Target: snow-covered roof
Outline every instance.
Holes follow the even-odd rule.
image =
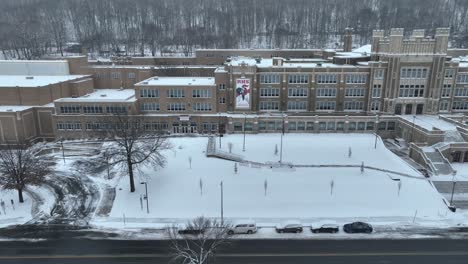
[[[168,86],[215,86],[215,77],[152,77],[136,84],[136,86]]]
[[[365,53],[370,54],[371,52],[371,44],[367,44],[367,45],[362,46],[358,48],[352,50],[353,53]]]
[[[0,105],[0,112],[19,112],[33,108],[35,106],[31,106],[15,105]]]
[[[0,60],[0,74],[3,75],[70,75],[68,61],[64,60]]]
[[[63,98],[55,100],[55,102],[132,102],[136,101],[135,94],[135,89],[98,89],[91,93],[82,96],[77,98]]]
[[[122,68],[129,69],[174,69],[172,68],[179,69],[215,69],[218,67],[211,65],[175,65],[159,66],[139,65],[91,65],[88,67],[93,68],[111,68],[124,69]]]
[[[41,75],[0,75],[0,87],[41,87],[49,85],[63,82],[70,81],[86,77],[89,77],[89,75]]]
[[[244,57],[233,57],[230,62],[226,62],[227,65],[235,66],[239,66],[245,64],[251,66],[256,66],[259,68],[267,68],[271,67],[288,68],[355,68],[358,66],[350,65],[345,65],[335,64],[327,62],[320,62],[324,60],[319,61],[316,59],[312,59],[308,61],[303,59],[299,60],[293,59],[287,60],[289,59],[283,59],[283,62],[281,66],[273,66],[273,59],[270,58],[258,60],[254,58],[248,57]]]

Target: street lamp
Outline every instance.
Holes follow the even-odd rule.
[[[411,141],[409,142],[413,142],[414,135],[414,131],[415,123],[416,115],[413,115],[413,122],[411,134]]]
[[[244,113],[244,117],[243,132],[243,152],[245,152],[245,142],[246,132],[245,128],[246,124],[246,115],[247,117],[246,113]]]
[[[147,214],[149,214],[149,202],[148,195],[147,182],[145,181],[146,182],[142,182],[140,183],[145,185],[145,191],[146,193],[144,199],[146,199],[147,210]]]
[[[454,207],[453,206],[453,199],[455,187],[457,182],[455,180],[456,175],[457,171],[455,169],[452,173],[453,176],[452,181],[452,190],[450,202],[450,206]]]
[[[221,225],[223,225],[223,219],[224,221],[223,214],[223,181],[221,181],[220,183],[220,187],[221,203]]]
[[[222,138],[220,123],[221,117],[221,113],[218,113],[218,125],[219,141],[219,146],[220,150],[222,146],[221,140],[221,136]]]
[[[375,137],[375,141],[374,148],[376,149],[377,146],[378,134],[379,118],[379,115],[377,115],[376,118],[377,118],[376,123]]]
[[[279,163],[282,163],[282,159],[283,145],[283,137],[285,130],[285,115],[283,111],[282,116],[282,131],[281,135],[280,152],[280,159]]]

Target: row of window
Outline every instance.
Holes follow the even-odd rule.
[[[468,74],[461,74],[459,73],[457,77],[457,83],[468,83]]]
[[[260,74],[260,83],[265,84],[280,84],[280,74]],[[367,83],[367,75],[363,74],[346,74],[346,83],[354,84],[361,83]],[[309,75],[293,74],[288,74],[288,83],[292,83],[305,84],[309,83]],[[316,79],[317,83],[337,83],[337,74],[317,74]],[[383,70],[376,70],[377,74],[378,73],[376,78],[383,78]]]
[[[88,105],[81,107],[78,105],[66,105],[60,107],[60,113],[65,114],[77,114],[81,113],[81,108],[83,109],[83,113],[90,114],[99,114],[104,113],[103,106],[95,105]],[[125,106],[119,105],[115,105],[113,106],[106,106],[106,113],[118,114],[122,114],[127,113],[127,107]]]
[[[121,73],[119,72],[111,72],[110,75],[111,78],[114,79],[121,79]],[[102,72],[98,72],[96,75],[96,78],[105,78],[107,77],[107,73]],[[136,73],[133,72],[129,72],[127,75],[128,79],[136,79]]]
[[[192,97],[195,98],[211,98],[212,96],[211,90],[207,89],[196,89],[192,90]],[[141,89],[140,92],[140,97],[145,98],[159,98],[159,90],[155,89]],[[170,89],[172,90],[167,90],[167,97],[170,98],[184,98],[185,96],[185,90],[177,89]]]
[[[356,88],[346,88],[345,91],[345,97],[364,97],[365,95],[365,88],[358,88],[354,87]]]
[[[317,125],[318,129],[318,130],[341,131],[345,129],[345,121],[334,122],[336,121],[320,122],[317,124],[315,122],[295,121],[288,121],[287,125],[283,126],[283,121],[269,121],[267,122],[258,122],[258,129],[261,131],[281,131],[286,128],[290,131],[313,131]],[[374,131],[375,129],[375,121],[370,121],[366,122],[348,122],[348,130],[352,131],[359,130],[363,131],[367,130]],[[383,122],[382,121],[378,123],[377,130],[387,130],[391,131],[395,130],[396,125],[395,121]],[[243,123],[238,122],[234,124],[234,131],[242,131],[243,127]],[[252,122],[245,122],[246,130],[252,128]]]
[[[361,74],[349,74],[347,75],[346,76],[346,83],[349,84],[362,84],[366,83],[367,79],[367,75]]]
[[[423,85],[400,85],[399,93],[399,97],[424,97],[424,92],[425,86]]]
[[[418,79],[423,79],[427,78],[428,70],[427,68],[401,68],[401,71],[400,78],[405,79],[405,78]]]

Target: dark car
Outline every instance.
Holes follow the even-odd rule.
[[[198,229],[194,229],[189,228],[185,229],[179,229],[178,232],[179,234],[190,235],[198,235],[204,233],[204,230]]]
[[[276,231],[279,233],[301,233],[303,230],[302,224],[298,222],[292,221],[291,222],[287,222],[281,225],[276,226]]]
[[[362,222],[355,222],[347,224],[346,223],[343,227],[343,230],[347,233],[371,233],[373,230],[372,226],[370,224]]]
[[[328,224],[324,225],[320,226],[322,227],[316,228],[311,227],[311,231],[314,233],[336,233],[340,230],[339,229],[338,225],[331,224]]]

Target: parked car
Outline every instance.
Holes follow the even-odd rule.
[[[370,224],[362,222],[355,222],[347,224],[346,223],[343,227],[343,230],[347,233],[371,233],[373,230],[372,226]]]
[[[196,235],[203,234],[205,230],[201,229],[185,228],[183,229],[179,229],[178,232],[179,234],[190,235]]]
[[[337,233],[339,230],[339,226],[335,224],[325,224],[317,228],[313,228],[311,225],[311,231],[314,233]]]
[[[289,221],[282,224],[276,226],[276,231],[279,233],[301,233],[303,230],[302,224],[300,222],[296,221]]]
[[[257,227],[255,222],[251,221],[238,221],[240,222],[236,222],[228,231],[229,236],[230,235],[237,234],[252,234],[257,232]]]

